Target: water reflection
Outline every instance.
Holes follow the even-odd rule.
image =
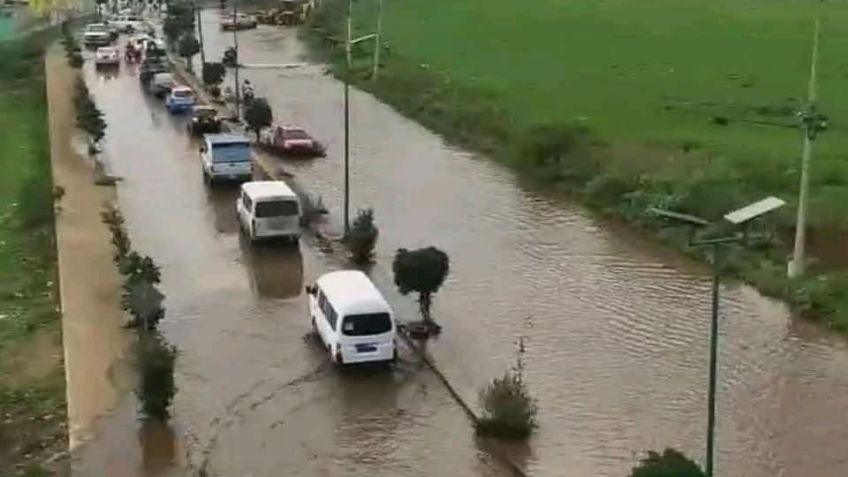
[[[301,292],[304,285],[303,270],[303,258],[298,244],[291,244],[284,241],[273,240],[251,243],[245,234],[241,233],[239,239],[246,263],[246,269],[252,287],[260,296],[280,299],[297,297]]]

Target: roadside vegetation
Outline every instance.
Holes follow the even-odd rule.
[[[69,475],[68,463],[65,454],[67,443],[65,385],[61,346],[61,328],[56,277],[56,258],[54,234],[54,192],[52,186],[42,50],[38,41],[24,40],[0,44],[0,475]]]
[[[379,233],[378,229],[374,222],[374,213],[372,208],[358,210],[357,215],[353,222],[349,231],[344,239],[346,245],[350,253],[350,257],[353,262],[360,265],[371,263],[374,257],[374,251]]]
[[[668,448],[661,454],[653,451],[649,451],[646,457],[641,460],[637,466],[632,469],[630,477],[706,477],[704,471],[693,461],[677,450]]]
[[[433,319],[431,312],[433,297],[443,284],[449,272],[449,258],[446,253],[435,247],[431,246],[414,250],[400,249],[396,252],[392,266],[395,284],[401,294],[417,293],[420,313],[423,321],[417,332],[415,327],[409,329],[415,334],[438,334],[442,328]]]
[[[523,338],[519,338],[516,364],[513,368],[506,371],[502,377],[496,378],[480,393],[480,401],[484,410],[476,424],[476,430],[479,435],[509,439],[526,439],[538,425],[536,417],[538,412],[537,402],[530,394],[523,377],[524,372],[523,357],[525,351]]]
[[[581,0],[564,9],[559,2],[543,1],[532,6],[501,0],[486,3],[446,0],[399,2],[389,0],[384,6],[383,39],[379,80],[371,80],[372,42],[357,43],[349,79],[451,141],[486,153],[536,183],[581,199],[599,213],[624,220],[686,250],[686,234],[667,231],[645,211],[657,206],[720,221],[723,213],[771,194],[796,203],[801,135],[796,114],[804,102],[814,16],[823,13],[819,109],[831,117],[831,127],[818,138],[812,170],[810,224],[813,252],[820,256],[803,279],[789,280],[784,275],[794,228],[794,206],[762,220],[761,228],[774,239],[749,251],[740,247],[729,250],[723,272],[754,283],[763,293],[786,300],[799,312],[848,333],[848,258],[830,253],[848,248],[848,130],[839,125],[848,114],[848,97],[843,86],[846,76],[839,54],[848,44],[848,8],[845,4],[755,0],[754,5],[725,0],[672,5],[658,0],[629,0],[607,4]],[[337,76],[345,76],[343,44],[345,0],[327,0],[312,18],[312,41],[330,56]],[[376,2],[357,2],[355,37],[374,30]]]

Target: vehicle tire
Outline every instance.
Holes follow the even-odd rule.
[[[203,181],[206,186],[211,186],[212,184],[212,180],[210,176],[206,170],[204,168],[203,173]]]
[[[252,242],[256,241],[256,235],[255,222],[251,222],[249,233],[249,237],[251,241]]]

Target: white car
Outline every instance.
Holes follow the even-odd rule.
[[[314,331],[319,335],[333,362],[339,365],[370,362],[393,362],[397,359],[396,328],[392,310],[380,292],[363,272],[356,270],[327,272],[317,280],[313,286],[307,287],[310,317]]]
[[[284,181],[251,181],[241,185],[240,195],[236,200],[236,211],[242,230],[246,231],[251,241],[267,238],[283,237],[295,242],[300,238],[300,207],[298,197]]]
[[[151,84],[151,91],[157,98],[163,98],[167,96],[173,88],[177,85],[177,81],[172,73],[164,73],[158,73],[153,76]]]
[[[111,44],[113,38],[110,29],[103,23],[88,24],[83,33],[83,41],[86,46],[106,46]]]
[[[144,21],[142,17],[135,15],[120,14],[109,20],[109,24],[116,28],[119,32],[130,33],[137,31],[144,31]]]
[[[117,48],[109,46],[106,47],[98,47],[95,53],[95,64],[97,67],[108,66],[120,66],[120,56]]]

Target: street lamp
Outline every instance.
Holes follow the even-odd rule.
[[[770,197],[725,214],[724,219],[735,227],[742,227],[742,234],[735,233],[723,236],[713,237],[702,234],[700,238],[696,235],[698,230],[707,228],[713,224],[702,218],[692,215],[656,208],[649,209],[649,213],[670,221],[689,226],[690,230],[688,246],[712,246],[712,296],[709,367],[708,409],[705,468],[707,477],[713,477],[716,400],[716,388],[718,337],[720,250],[721,244],[738,243],[747,243],[749,236],[749,226],[756,219],[783,206],[786,202],[776,197]]]

